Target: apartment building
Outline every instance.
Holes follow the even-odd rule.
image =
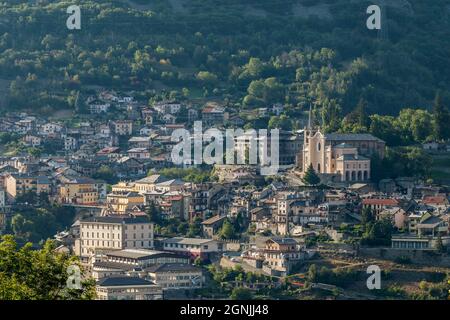
[[[128,136],[132,135],[133,126],[133,122],[130,120],[118,120],[114,122],[114,131],[116,135],[121,136]]]
[[[66,182],[60,186],[59,191],[59,201],[62,203],[68,203],[75,204],[88,205],[97,204],[103,196],[103,191],[105,187],[104,183],[88,178],[78,178],[73,180]]]
[[[304,254],[301,249],[296,240],[289,238],[281,238],[276,237],[268,239],[265,243],[265,246],[263,251],[264,261],[264,265],[266,266],[266,270],[270,270],[270,274],[277,274],[284,275],[289,274],[293,266],[304,258]]]
[[[14,173],[6,176],[5,181],[5,185],[7,196],[14,198],[25,193],[30,192],[34,192],[38,194],[43,192],[50,193],[51,184],[48,177],[44,176],[34,176],[29,174],[21,173]]]
[[[107,204],[110,209],[115,213],[120,214],[124,214],[131,210],[134,206],[143,206],[145,203],[145,197],[137,192],[129,192],[125,191],[121,192],[117,191],[107,195]]]

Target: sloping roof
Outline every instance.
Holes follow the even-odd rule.
[[[214,216],[202,222],[203,225],[208,225],[216,223],[225,219],[227,217],[225,216],[215,215],[217,216]]]
[[[145,183],[152,184],[159,183],[165,180],[161,175],[154,174],[154,175],[149,176],[141,179],[135,182],[140,183]]]
[[[179,179],[171,179],[173,180],[164,181],[157,184],[157,186],[163,186],[180,185],[184,185],[185,182]]]
[[[325,136],[326,140],[335,141],[356,141],[360,140],[367,141],[375,141],[384,142],[384,141],[370,134],[347,134],[335,133],[331,133],[329,134],[325,134]]]
[[[438,204],[443,205],[448,203],[448,201],[445,196],[428,196],[424,198],[422,202],[426,204]]]
[[[394,206],[399,204],[399,202],[395,199],[363,199],[362,203],[364,204],[362,205],[380,205],[389,206],[387,205]]]
[[[347,143],[341,143],[337,145],[333,148],[355,148],[355,147]]]

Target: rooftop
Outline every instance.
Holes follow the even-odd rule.
[[[111,251],[106,253],[107,256],[116,257],[120,257],[141,260],[145,260],[149,258],[154,258],[162,256],[174,256],[174,254],[170,252],[142,249],[125,249],[121,250],[117,250]]]
[[[81,224],[86,223],[93,223],[95,222],[100,223],[121,224],[131,224],[150,223],[149,219],[147,217],[141,216],[137,217],[129,215],[112,215],[108,216],[96,217],[91,217],[87,218],[80,222]]]
[[[370,134],[349,134],[335,133],[331,133],[329,134],[325,134],[325,136],[326,140],[335,141],[357,141],[361,140],[366,141],[373,141],[384,142],[384,141]]]
[[[163,240],[164,243],[174,243],[183,244],[196,245],[200,245],[208,243],[215,240],[210,239],[196,238],[190,238],[178,237],[175,237],[171,238]]]
[[[154,285],[154,283],[144,279],[136,277],[107,277],[98,281],[96,285],[104,287],[113,286],[147,286]]]

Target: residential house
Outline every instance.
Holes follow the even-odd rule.
[[[99,203],[102,198],[104,199],[104,191],[106,188],[105,183],[89,178],[77,178],[72,180],[62,183],[59,189],[59,201],[62,203],[71,204],[90,205],[94,205]]]
[[[222,216],[216,215],[202,222],[203,234],[206,238],[213,238],[217,233],[219,231],[223,224],[226,219],[226,216]]]
[[[146,148],[132,148],[127,151],[128,157],[138,159],[150,159],[150,153],[148,149]]]
[[[107,200],[106,202],[108,207],[116,214],[124,214],[130,211],[133,207],[138,206],[145,206],[145,197],[140,194],[136,192],[124,192],[115,192],[107,194]]]
[[[8,174],[5,179],[5,184],[6,192],[8,196],[14,199],[18,196],[28,192],[34,192],[38,194],[43,192],[47,193],[51,193],[51,184],[49,178],[45,176],[36,176],[24,173],[25,174],[17,173]]]
[[[148,149],[152,146],[152,142],[151,137],[133,137],[128,140],[128,144],[130,148],[143,148]]]
[[[133,129],[133,122],[130,120],[117,120],[113,122],[114,131],[116,135],[121,136],[128,136],[132,135]]]

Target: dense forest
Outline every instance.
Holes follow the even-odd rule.
[[[351,111],[363,100],[368,114],[397,115],[402,108],[431,109],[437,91],[441,90],[441,99],[448,106],[450,81],[450,0],[375,1],[341,0],[171,0],[77,1],[82,13],[81,31],[66,29],[67,8],[73,2],[45,0],[27,1],[0,1],[0,87],[2,107],[10,110],[31,109],[46,112],[74,107],[77,92],[100,86],[133,91],[145,101],[156,96],[199,98],[214,98],[226,100],[244,110],[277,102],[305,110],[312,104],[330,129],[338,129],[335,121]],[[374,3],[386,3],[382,8],[382,32],[366,28],[367,7]]]

